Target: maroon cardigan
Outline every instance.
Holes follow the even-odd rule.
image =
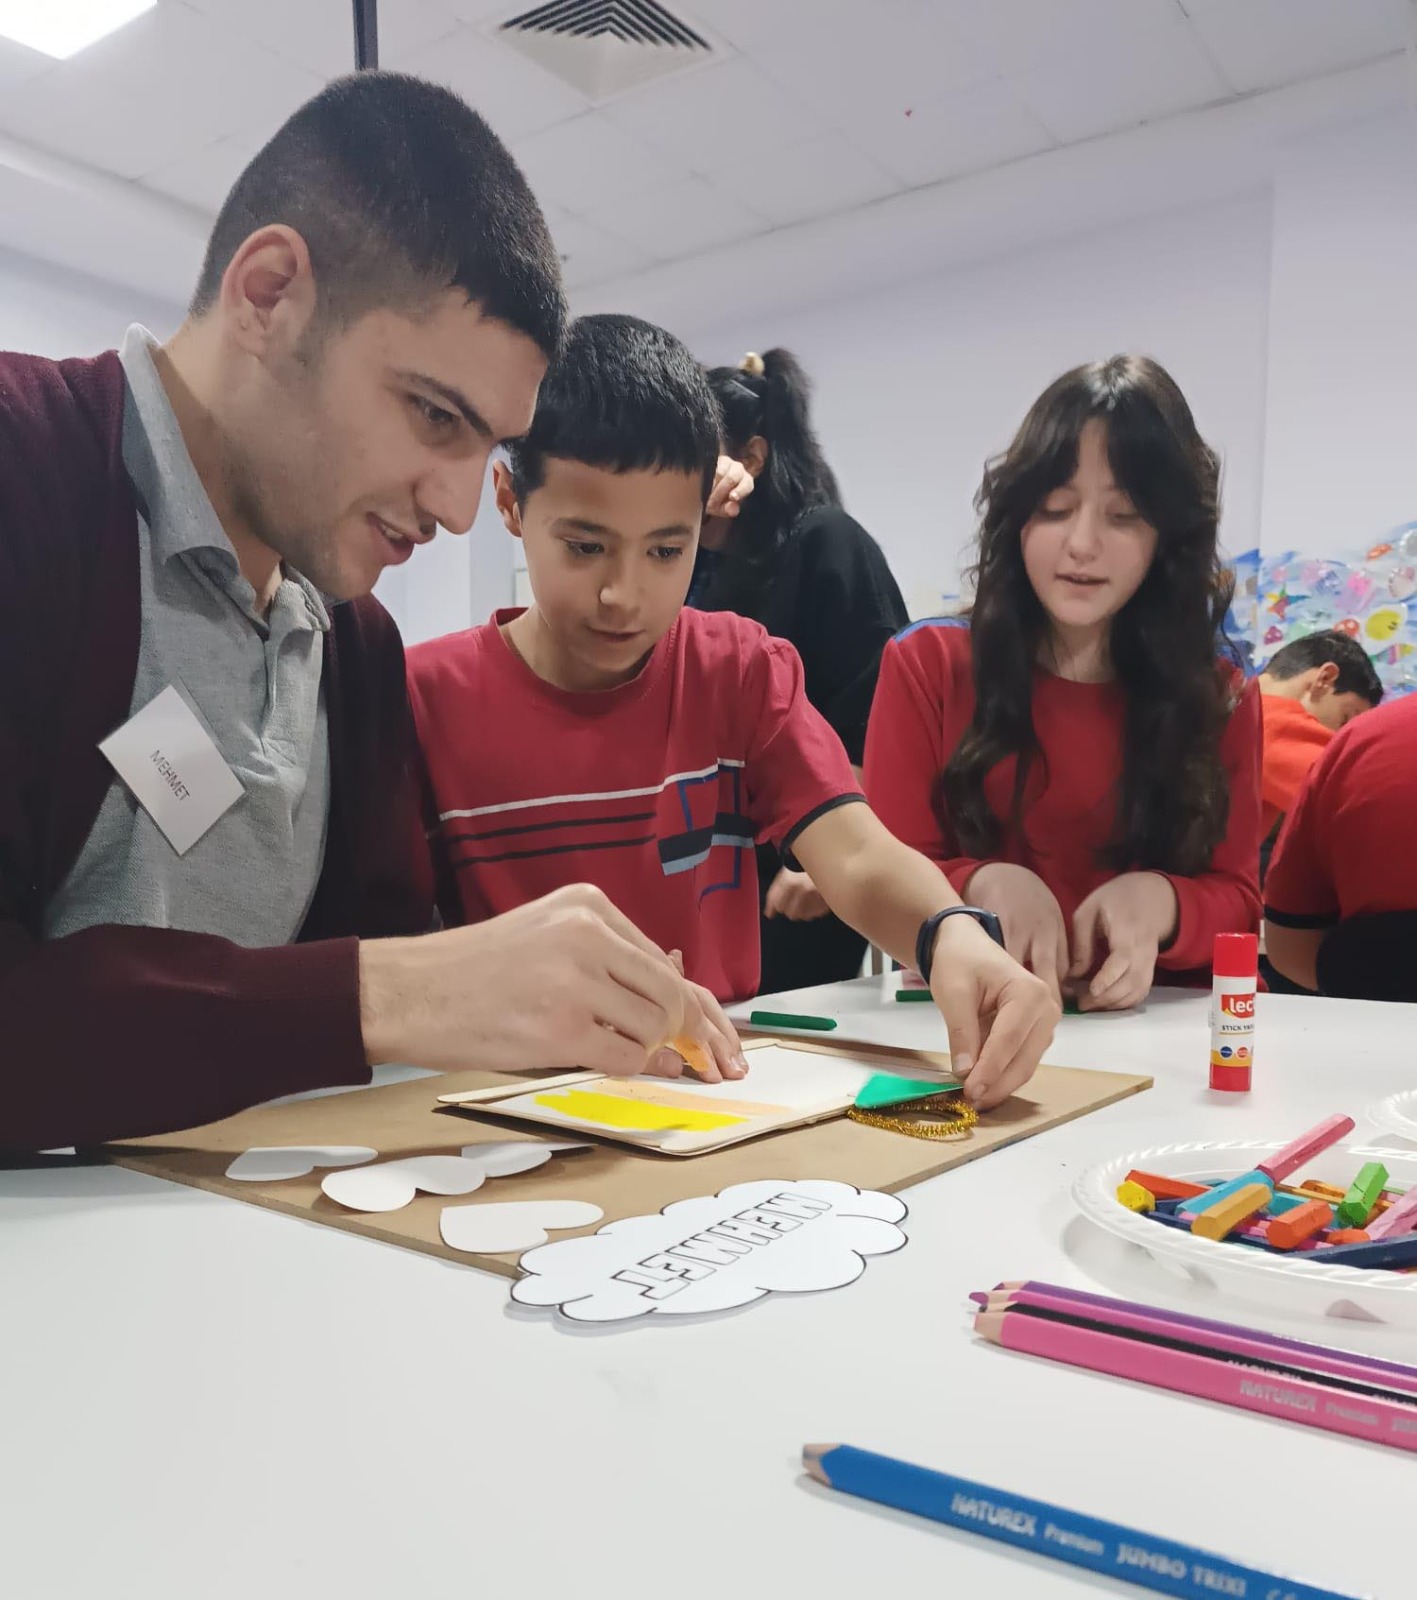
[[[324,678],[331,754],[331,806],[323,871],[297,945],[253,951],[209,935],[108,925],[45,942],[42,913],[88,838],[113,773],[96,746],[129,715],[141,630],[136,505],[120,454],[125,380],[116,353],[90,359],[59,362],[0,352],[0,1150],[33,1150],[161,1133],[209,1122],[276,1095],[368,1080],[360,1029],[356,938],[422,932],[431,924],[431,881],[421,833],[401,641],[392,620],[372,597],[338,605],[325,644]]]

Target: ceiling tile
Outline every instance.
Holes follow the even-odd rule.
[[[43,147],[126,178],[140,177],[221,136],[235,132],[264,137],[321,87],[319,78],[255,45],[219,23],[180,4],[164,4],[6,97],[0,112],[0,127]]]
[[[1010,78],[1022,101],[1060,142],[1074,142],[1162,118],[1230,97],[1230,92],[1183,19],[1162,29],[1146,33],[1123,33],[1076,41],[1045,66],[1031,68]]]
[[[657,260],[674,260],[745,238],[765,230],[765,222],[728,190],[700,178],[688,178],[665,189],[624,200],[589,213],[586,220],[610,234],[626,240]]]
[[[574,218],[553,226],[555,242],[563,257],[563,274],[568,287],[578,287],[630,274],[653,265],[654,258],[628,241],[613,237],[588,223]]]
[[[536,0],[489,0],[438,0],[444,9],[465,22],[482,23],[490,19],[502,22],[533,8]]]
[[[792,16],[794,25],[754,46],[752,55],[766,73],[834,124],[863,106],[900,112],[921,100],[939,98],[952,89],[969,86],[999,76],[995,58],[944,9],[928,0],[894,0],[876,7],[830,0],[806,12],[790,6],[781,8],[784,21]]]
[[[56,67],[54,58],[6,39],[0,39],[0,92],[6,93]],[[4,113],[0,112],[0,121]]]
[[[1239,91],[1251,91],[1340,70],[1401,49],[1408,43],[1402,11],[1394,0],[1258,0],[1185,0],[1194,29],[1230,83]]]
[[[192,6],[272,51],[327,79],[354,70],[354,42],[352,7],[347,2],[331,4],[331,0],[185,0]],[[460,24],[443,0],[387,0],[378,9],[378,40],[381,66],[400,67],[402,58],[452,32]]]
[[[1185,19],[1179,0],[1040,0],[936,0],[939,6],[986,47],[1005,73],[1045,63],[1086,43],[1104,48],[1111,39],[1155,32]]]
[[[844,130],[849,138],[909,186],[927,185],[970,172],[982,171],[1051,147],[1056,143],[1037,118],[1026,109],[1008,83],[997,80],[895,113],[871,115],[858,111]]]
[[[141,179],[144,186],[183,201],[213,215],[218,211],[235,181],[259,148],[256,142],[230,136],[191,151],[173,163]]]
[[[585,97],[501,41],[464,26],[431,47],[412,53],[399,64],[405,70],[451,87],[486,118],[501,137],[509,141],[531,135],[584,112],[590,104]]]
[[[830,131],[820,119],[744,57],[733,57],[619,99],[605,108],[605,115],[624,130],[695,171],[722,171],[741,162],[746,167],[775,150]]]
[[[753,209],[775,224],[791,224],[811,217],[843,211],[899,190],[903,186],[892,175],[839,134],[832,134],[776,154],[754,173],[748,198]]]
[[[681,164],[675,166],[660,158],[648,145],[637,141],[601,113],[589,113],[513,143],[513,152],[536,193],[580,216],[608,202],[667,187],[672,181],[688,175]]]

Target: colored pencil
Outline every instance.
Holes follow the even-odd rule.
[[[1097,1330],[1018,1308],[1007,1312],[979,1312],[974,1329],[981,1337],[1008,1348],[1257,1413],[1417,1453],[1417,1402],[1353,1392],[1353,1385],[1269,1372],[1231,1360],[1192,1353]]]
[[[1385,1375],[1417,1380],[1417,1366],[1274,1334],[1267,1333],[1263,1336],[1292,1358],[1307,1357],[1339,1357],[1348,1362],[1364,1367],[1378,1375],[1374,1380],[1380,1383]],[[1154,1309],[1141,1304],[1035,1280],[1001,1282],[995,1286],[995,1292],[1035,1291],[1096,1308],[1144,1313]],[[1252,1336],[1256,1331],[1243,1326],[1167,1309],[1166,1316],[1179,1325],[1203,1332]]]
[[[1213,1600],[1217,1594],[1283,1596],[1285,1600],[1358,1600],[1353,1596],[1286,1578],[1174,1541],[1047,1503],[845,1445],[808,1445],[803,1448],[803,1468],[817,1481],[836,1490],[1126,1582],[1152,1592],[1195,1600]]]
[[[1216,1353],[1285,1368],[1293,1372],[1348,1380],[1364,1386],[1407,1392],[1417,1404],[1417,1375],[1374,1374],[1361,1360],[1339,1350],[1314,1352],[1299,1359],[1261,1330],[1203,1331],[1190,1328],[1163,1309],[1139,1306],[1109,1308],[1104,1315],[1058,1295],[1035,1289],[999,1291],[987,1297],[986,1310],[1001,1311],[1016,1305],[1030,1306],[1127,1330],[1204,1347]]]

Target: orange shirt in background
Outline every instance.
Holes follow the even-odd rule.
[[[1333,737],[1333,732],[1310,713],[1300,701],[1276,695],[1262,694],[1263,727],[1261,791],[1262,807],[1262,838],[1267,839],[1277,823],[1292,807],[1311,768]]]

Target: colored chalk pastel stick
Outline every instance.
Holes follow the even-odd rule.
[[[1167,1199],[1157,1199],[1155,1203],[1155,1210],[1164,1214],[1171,1215],[1175,1214],[1182,1202],[1180,1198],[1169,1198]]]
[[[1134,1170],[1126,1174],[1126,1181],[1136,1183],[1148,1190],[1158,1201],[1170,1199],[1183,1200],[1206,1193],[1209,1186]]]
[[[910,989],[902,988],[895,991],[894,998],[896,1002],[909,1003],[925,1003],[932,1002],[934,997],[930,989]]]
[[[1259,1213],[1268,1202],[1272,1192],[1268,1184],[1261,1182],[1248,1185],[1196,1215],[1192,1223],[1192,1233],[1216,1241],[1223,1239],[1243,1222]]]
[[[1279,1217],[1313,1202],[1310,1197],[1275,1192],[1267,1208],[1270,1217]]]
[[[1121,1205],[1134,1212],[1152,1212],[1156,1206],[1155,1196],[1142,1185],[1127,1179],[1117,1187],[1116,1196]]]
[[[1387,1180],[1387,1169],[1379,1162],[1368,1162],[1360,1170],[1336,1208],[1336,1219],[1345,1227],[1360,1228],[1366,1223]]]
[[[1267,1231],[1268,1242],[1280,1250],[1292,1250],[1331,1224],[1333,1217],[1332,1207],[1326,1201],[1312,1200],[1303,1203],[1296,1209],[1272,1220]]]
[[[1182,1215],[1189,1214],[1193,1217],[1223,1202],[1243,1190],[1257,1184],[1263,1185],[1269,1194],[1273,1192],[1274,1185],[1267,1176],[1256,1171],[1251,1171],[1219,1184],[1200,1195],[1185,1200],[1180,1208]]]
[[[750,1013],[750,1025],[767,1028],[786,1028],[815,1031],[832,1031],[838,1026],[834,1018],[803,1014],[782,1013],[763,1010],[755,1010]]]
[[[1333,1229],[1325,1238],[1325,1246],[1338,1246],[1370,1242],[1370,1236],[1367,1230],[1360,1228]]]
[[[1382,1210],[1381,1214],[1367,1223],[1367,1231],[1373,1240],[1397,1235],[1417,1229],[1417,1190],[1409,1190],[1406,1194]]]
[[[1285,1180],[1306,1163],[1353,1131],[1356,1122],[1350,1117],[1341,1114],[1331,1116],[1303,1134],[1265,1161],[1257,1164],[1257,1170],[1274,1184]]]
[[[1342,1265],[1354,1268],[1377,1269],[1397,1269],[1417,1267],[1417,1232],[1362,1243],[1343,1245],[1332,1248],[1325,1247],[1313,1252],[1311,1259],[1317,1264]]]
[[[1317,1198],[1324,1199],[1336,1204],[1344,1199],[1346,1190],[1319,1180],[1306,1180],[1299,1185],[1301,1191]]]

